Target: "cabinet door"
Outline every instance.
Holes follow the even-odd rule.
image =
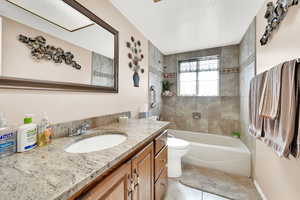
[[[107,177],[92,189],[83,196],[78,199],[82,200],[131,200],[131,167],[131,162],[127,162]]]
[[[156,180],[155,187],[155,200],[163,200],[166,193],[168,184],[167,175],[167,168],[164,168],[164,169],[157,181]]]
[[[155,150],[155,155],[157,155],[167,144],[167,134],[168,134],[167,130],[165,131],[153,141],[155,142],[154,144],[155,148],[154,152]]]
[[[154,167],[155,179],[153,180],[157,181],[157,180],[164,169],[166,168],[168,159],[168,150],[167,145],[159,154],[155,156],[154,163]]]
[[[154,166],[153,162],[154,156],[154,147],[152,142],[151,144],[144,148],[138,155],[133,158],[132,163],[132,172],[133,180],[135,185],[133,193],[133,200],[153,200],[154,196],[154,187],[153,183],[154,175]]]

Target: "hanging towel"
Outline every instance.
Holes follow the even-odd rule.
[[[253,137],[259,138],[263,137],[263,119],[259,114],[259,107],[261,99],[262,92],[264,88],[263,88],[265,84],[264,85],[266,75],[266,71],[256,76],[252,79],[250,83],[249,100],[249,131],[250,135],[255,136]]]
[[[297,82],[296,93],[297,110],[296,108],[297,113],[296,114],[296,118],[295,133],[292,145],[292,155],[296,158],[300,158],[300,103],[299,105],[300,101],[300,65],[297,61],[297,67],[296,65],[297,74],[296,78]]]
[[[259,109],[259,115],[265,118],[269,118],[274,119],[278,116],[279,110],[280,99],[281,85],[281,78],[282,68],[283,64],[280,64],[268,71],[267,71],[264,85],[261,99]]]
[[[296,60],[285,62],[282,67],[282,77],[280,101],[278,118],[274,119],[268,118],[264,118],[264,137],[263,141],[267,144],[272,147],[275,152],[281,157],[288,157],[291,152],[291,148],[293,139],[295,134],[296,110],[297,106],[296,97]]]

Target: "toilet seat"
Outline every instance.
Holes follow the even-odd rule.
[[[189,142],[185,141],[181,139],[175,138],[168,138],[167,143],[168,147],[171,148],[179,150],[183,150],[187,148],[189,146]]]

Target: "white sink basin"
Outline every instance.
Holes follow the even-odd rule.
[[[104,134],[106,135],[101,135],[88,138],[81,140],[69,146],[65,149],[66,152],[71,153],[89,153],[91,152],[103,150],[120,144],[124,142],[127,138],[125,135],[117,134]]]

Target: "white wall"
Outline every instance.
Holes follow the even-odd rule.
[[[283,158],[279,158],[271,149],[261,142],[257,140],[256,145],[255,173],[254,177],[262,189],[268,200],[300,200],[300,191],[299,187],[300,181],[300,161],[293,158],[289,160]],[[257,50],[257,73],[260,73],[278,64],[291,59],[300,57],[300,18],[299,5],[294,7],[290,8],[286,17],[279,27],[279,30],[273,33],[273,37],[266,46],[260,46],[259,41],[265,29],[266,23],[264,16],[266,8],[266,3],[270,0],[267,0],[257,15],[257,29],[256,34],[257,38],[256,42]]]
[[[119,44],[120,48],[119,57],[119,94],[91,93],[62,92],[40,91],[30,91],[10,89],[0,89],[0,111],[4,112],[11,123],[21,124],[24,113],[32,113],[36,115],[35,119],[39,120],[40,114],[44,111],[48,113],[50,119],[55,123],[81,119],[101,115],[127,111],[133,111],[133,116],[137,116],[138,110],[148,103],[148,41],[117,9],[112,6],[109,0],[79,0],[79,2],[115,28],[119,31]],[[141,75],[140,88],[134,88],[132,78],[133,72],[129,69],[128,64],[129,60],[127,56],[128,50],[126,47],[126,41],[130,40],[131,35],[137,39],[141,40],[143,53],[145,57],[141,64],[142,67],[145,68],[145,73]]]

